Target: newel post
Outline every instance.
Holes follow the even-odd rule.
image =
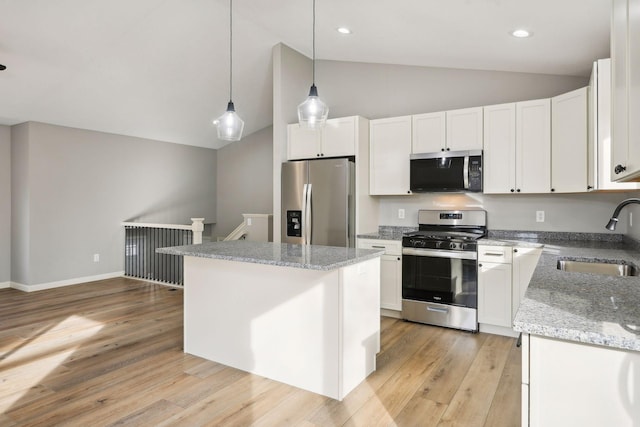
[[[202,235],[204,228],[204,223],[203,225],[204,218],[191,218],[192,222],[193,242],[193,244],[201,244],[202,242]]]

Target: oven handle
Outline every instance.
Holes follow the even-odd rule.
[[[424,256],[428,257],[447,258],[460,259],[473,260],[477,260],[477,252],[469,252],[461,251],[463,252],[453,251],[443,251],[426,249],[410,248],[403,248],[402,252],[404,256],[405,255]]]

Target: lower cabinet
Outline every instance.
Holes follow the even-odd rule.
[[[640,411],[638,401],[640,393],[640,352],[631,351],[523,334],[522,359],[522,393],[522,425],[538,427],[551,426],[567,426],[598,427],[603,426],[630,427],[640,425]]]
[[[532,276],[542,251],[541,247],[500,246],[478,245],[478,319],[481,331],[516,336],[512,328],[512,323]]]
[[[358,239],[358,248],[371,249],[385,249],[385,254],[381,257],[380,272],[380,307],[383,309],[402,311],[402,291],[401,287],[402,281],[402,248],[401,241],[365,239]]]

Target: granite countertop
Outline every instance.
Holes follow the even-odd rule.
[[[575,259],[586,258],[590,259],[623,261],[640,266],[640,253],[635,245],[619,241],[583,241],[539,239],[528,243],[544,244],[543,252],[535,270],[528,288],[514,320],[514,330],[541,336],[629,350],[640,351],[640,277],[617,277],[604,275],[561,271],[557,269],[557,261],[564,258]]]
[[[413,232],[417,230],[417,227],[386,226],[380,226],[376,233],[358,234],[357,237],[363,239],[388,240],[394,240],[401,241],[404,234],[405,233]]]
[[[162,248],[157,249],[156,252],[165,254],[217,259],[242,262],[264,264],[278,266],[327,271],[354,264],[377,257],[384,254],[384,250],[337,247],[313,245],[302,245],[266,242],[254,242],[243,240],[236,241],[214,242],[192,245]]]

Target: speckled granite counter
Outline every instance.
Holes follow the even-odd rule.
[[[484,243],[544,245],[543,253],[533,274],[530,284],[514,320],[514,330],[554,338],[636,351],[640,351],[640,277],[616,277],[604,275],[561,271],[557,269],[557,260],[564,258],[589,258],[609,260],[623,260],[640,266],[640,253],[632,241],[623,241],[621,236],[596,240],[549,240],[548,237],[528,240],[517,237],[513,240],[499,239],[491,235]],[[510,239],[515,236],[502,236]]]
[[[386,226],[380,226],[377,233],[361,234],[357,235],[358,238],[365,239],[388,240],[402,240],[404,233],[413,232],[417,230],[417,227]]]
[[[192,245],[163,248],[157,249],[158,253],[235,261],[306,269],[317,270],[331,270],[368,260],[384,254],[383,250],[362,249],[311,245],[307,246],[266,242],[253,242],[241,240],[240,241],[215,242]]]

